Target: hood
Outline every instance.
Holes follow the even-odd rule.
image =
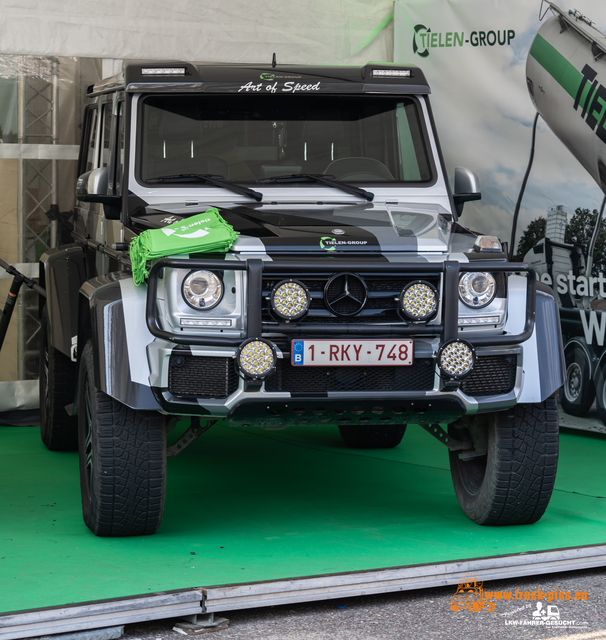
[[[220,214],[240,235],[231,252],[260,252],[286,254],[302,252],[330,253],[441,252],[447,252],[451,228],[451,214],[439,205],[416,204],[396,205],[326,205],[322,204],[312,205],[255,204],[230,208],[218,207]],[[131,219],[141,229],[160,228],[204,211],[205,207],[187,207],[169,205],[149,207]]]

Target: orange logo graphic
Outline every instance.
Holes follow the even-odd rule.
[[[467,574],[464,578],[459,581],[456,592],[452,597],[450,603],[451,610],[455,612],[464,609],[475,612],[485,610],[491,612],[495,610],[495,603],[486,601],[483,589],[483,582],[476,580],[475,574]]]

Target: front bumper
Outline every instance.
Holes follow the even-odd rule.
[[[155,340],[148,347],[151,387],[162,410],[168,414],[195,415],[224,419],[235,425],[254,425],[277,428],[290,424],[374,424],[452,422],[465,414],[503,410],[515,405],[521,388],[523,349],[519,345],[529,339],[534,330],[536,295],[535,273],[525,264],[479,260],[468,263],[450,261],[422,264],[422,273],[441,274],[443,281],[441,296],[441,321],[433,324],[316,324],[304,326],[296,322],[269,325],[262,320],[262,273],[304,272],[326,272],[327,261],[229,261],[229,269],[247,271],[246,334],[238,338],[167,332],[159,327],[155,302],[158,276],[164,268],[207,269],[227,268],[226,261],[165,259],[155,263],[150,275],[147,302],[147,325]],[[241,378],[227,380],[224,393],[214,391],[192,394],[170,383],[171,367],[175,357],[220,359],[233,360],[238,346],[246,339],[268,335],[275,342],[277,333],[283,350],[292,338],[301,336],[344,337],[413,337],[415,341],[415,360],[426,360],[432,367],[431,380],[422,389],[394,388],[385,387],[376,391],[364,386],[342,391],[329,386],[323,391],[278,387],[269,380],[255,387]],[[458,284],[460,271],[482,271],[503,272],[527,272],[525,325],[520,334],[482,335],[468,340],[475,348],[479,362],[492,357],[508,357],[513,363],[511,383],[497,394],[485,388],[481,394],[466,392],[465,381],[460,384],[450,382],[446,390],[435,363],[435,355],[442,343],[459,337],[458,320]],[[334,272],[342,271],[410,273],[419,270],[419,263],[354,263],[334,260],[328,268]],[[289,362],[289,354],[284,351],[282,361]]]
[[[276,391],[277,385],[269,379],[256,387],[237,375],[235,363],[235,349],[226,347],[177,347],[168,341],[156,340],[148,346],[148,359],[151,365],[152,389],[159,405],[166,414],[195,415],[228,420],[230,424],[276,428],[292,424],[378,424],[451,422],[466,414],[504,410],[515,405],[520,392],[523,374],[523,352],[521,347],[480,347],[477,351],[479,364],[494,359],[505,359],[512,363],[505,382],[499,381],[507,387],[505,392],[491,393],[490,374],[483,371],[467,385],[446,392],[442,388],[442,382],[431,354],[431,343],[418,344],[414,356],[431,363],[430,381],[424,390],[345,390],[309,391],[293,388],[288,391]],[[207,376],[191,376],[191,381],[186,390],[172,379],[171,368],[188,359],[209,372]],[[226,370],[212,371],[204,366],[208,362],[215,362],[226,361]],[[202,384],[196,389],[207,397],[196,397],[188,392],[197,381]],[[205,383],[211,379],[215,384],[210,391]],[[281,354],[283,362],[288,362],[288,354]],[[470,395],[470,391],[480,391],[483,395]],[[225,382],[217,380],[219,375],[225,375]],[[477,382],[487,381],[480,390]]]

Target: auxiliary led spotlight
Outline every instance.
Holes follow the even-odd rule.
[[[273,311],[276,315],[285,320],[296,320],[302,317],[308,310],[310,306],[311,297],[307,288],[303,283],[295,280],[285,280],[278,283],[273,289],[271,293],[270,300]]]
[[[422,281],[417,281],[408,284],[402,291],[400,295],[400,305],[403,313],[410,319],[414,321],[425,321],[434,316],[437,310],[438,301],[438,297],[436,288],[428,282]]]
[[[275,347],[269,342],[258,338],[253,338],[246,341],[241,345],[236,354],[236,363],[241,373],[247,378],[255,380],[262,380],[269,376],[276,368],[277,355]]]
[[[475,361],[475,351],[472,345],[465,341],[461,340],[451,340],[442,345],[438,353],[438,363],[440,370],[450,378],[462,378],[472,371]]]

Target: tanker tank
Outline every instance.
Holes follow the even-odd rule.
[[[565,12],[551,2],[545,0],[554,14],[542,24],[533,42],[527,60],[526,70],[528,90],[535,107],[545,122],[595,180],[606,194],[606,36],[596,29],[588,19],[577,11]]]

